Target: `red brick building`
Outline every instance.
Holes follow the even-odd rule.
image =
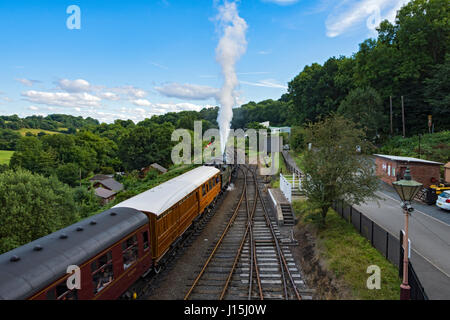
[[[449,162],[445,164],[444,169],[444,180],[446,183],[450,183],[450,162]]]
[[[440,167],[442,163],[408,157],[385,155],[376,154],[376,175],[383,181],[392,185],[393,182],[403,179],[403,177],[407,167],[410,168],[412,179],[417,181],[423,184],[425,188],[440,181]]]

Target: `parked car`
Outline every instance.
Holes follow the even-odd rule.
[[[436,205],[442,209],[449,210],[450,210],[450,191],[443,191],[438,197],[437,202],[436,200]]]

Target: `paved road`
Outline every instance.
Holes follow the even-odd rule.
[[[434,204],[435,205],[429,205],[419,202],[415,201],[413,205],[415,209],[419,210],[423,213],[428,215],[441,221],[450,226],[450,211],[443,210],[438,207]],[[380,192],[384,193],[388,197],[393,198],[399,201],[401,200],[398,195],[393,188],[393,187],[381,181]]]
[[[412,248],[411,261],[416,272],[430,299],[450,299],[450,225],[445,222],[444,219],[440,219],[430,214],[434,209],[425,205],[423,207],[416,202],[413,206],[417,209],[413,212],[409,221],[409,230]],[[378,224],[386,229],[393,235],[398,236],[400,229],[404,229],[404,216],[400,206],[400,202],[396,197],[385,190],[382,190],[376,193],[383,199],[377,202],[373,201],[355,207]],[[441,218],[446,218],[445,212],[438,212]]]

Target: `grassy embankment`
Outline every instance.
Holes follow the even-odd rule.
[[[420,139],[420,151],[419,148],[419,136],[415,136],[407,138],[399,137],[401,136],[394,137],[386,142],[377,152],[378,153],[401,156],[406,156],[418,158],[445,163],[449,161],[450,157],[450,131],[443,131],[431,134],[424,134]]]
[[[310,218],[313,215],[319,215],[319,213],[311,213],[305,201],[295,201],[293,204],[294,211],[299,220],[298,228],[306,229],[312,236],[316,245],[317,254],[327,270],[333,274],[348,290],[349,299],[374,300],[395,300],[399,299],[399,287],[401,282],[398,276],[398,271],[397,267],[388,261],[378,250],[371,246],[370,242],[356,231],[353,226],[342,218],[332,209],[328,211],[326,226],[322,228]],[[372,265],[376,265],[380,267],[381,271],[381,290],[371,290],[367,288],[367,280],[371,274],[367,274],[367,268]],[[301,167],[301,157],[292,152],[292,155],[296,161],[299,167]]]
[[[340,217],[334,210],[330,209],[327,216],[327,223],[325,228],[320,228],[314,223],[307,219],[307,202],[297,201],[293,203],[294,210],[299,220],[299,228],[307,228],[315,240],[317,252],[326,269],[334,275],[346,288],[349,295],[348,299],[365,300],[398,300],[400,296],[400,286],[401,282],[398,276],[398,271],[397,267],[388,261],[381,253],[371,246],[370,242],[359,234],[352,225]],[[381,272],[381,289],[377,290],[371,290],[367,288],[367,280],[371,274],[367,273],[367,268],[372,265],[380,266]]]
[[[279,176],[280,172],[287,173],[288,171],[287,169],[282,155],[281,152],[277,152],[275,156],[278,160],[278,165],[277,172],[275,176],[273,176],[271,183],[271,188],[279,188],[280,186],[280,178]]]
[[[9,164],[11,158],[14,152],[15,151],[12,151],[0,150],[0,165]]]

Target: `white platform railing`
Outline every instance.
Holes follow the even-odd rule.
[[[280,173],[280,188],[282,192],[286,198],[291,204],[292,202],[292,186],[290,182],[284,177],[282,173]]]

